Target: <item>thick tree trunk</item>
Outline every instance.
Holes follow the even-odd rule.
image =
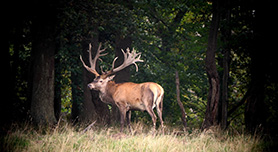
[[[101,101],[99,97],[99,92],[92,90],[90,92],[91,98],[90,102],[93,103],[95,114],[96,114],[94,120],[98,120],[97,121],[99,124],[100,122],[104,124],[110,124],[110,111],[107,104]],[[93,56],[96,53],[99,45],[99,41],[95,39],[99,37],[98,36],[95,38],[93,38],[93,43],[92,41],[93,47],[92,45],[93,52]],[[90,78],[91,80],[86,84],[87,90],[89,90],[87,86],[87,84],[93,81],[94,75],[93,78],[91,72],[90,74]],[[99,74],[100,72],[99,67],[98,62],[96,66]],[[103,46],[102,46],[103,48],[105,47]],[[92,109],[89,110],[92,111]]]
[[[104,124],[110,124],[110,111],[107,104],[101,101],[99,97],[99,92],[92,90],[90,92],[91,99],[90,102],[93,103],[95,113],[94,120],[98,120],[97,121],[99,124],[100,122]],[[94,39],[92,43],[94,45],[92,46],[93,52],[93,56],[96,53],[99,45],[99,41],[93,38]],[[91,80],[86,84],[87,90],[89,90],[87,86],[87,84],[93,81],[94,75],[93,78],[91,72],[90,74],[90,78]],[[100,73],[101,73],[99,69],[99,65],[98,62],[96,66],[99,74]],[[92,110],[91,108],[89,112],[93,111]],[[105,47],[103,46],[102,46],[103,48]],[[96,38],[98,38],[97,36]]]
[[[225,49],[223,61],[223,69],[222,86],[222,99],[221,106],[222,104],[221,113],[221,125],[222,129],[225,129],[227,127],[228,107],[228,86],[229,70],[229,59],[230,51],[227,49]]]
[[[57,121],[54,115],[54,52],[51,50],[55,48],[50,47],[50,45],[46,46],[42,45],[38,45],[40,48],[44,47],[44,49],[39,49],[35,56],[35,60],[33,63],[33,83],[32,94],[31,111],[31,115],[35,124],[53,124]],[[36,47],[34,47],[34,50],[37,50]]]
[[[72,91],[72,104],[71,115],[71,119],[74,124],[78,122],[79,120],[79,116],[81,111],[81,107],[83,92],[81,91],[82,85],[82,76],[80,76],[80,74],[76,72],[71,72],[71,81],[72,81],[71,85]],[[76,61],[77,63],[75,64],[77,64],[81,61]]]
[[[92,95],[87,85],[88,85],[88,83],[92,82],[94,78],[94,75],[89,72],[84,68],[82,66],[83,72],[82,71],[83,79],[83,91],[84,89],[83,96],[83,101],[81,105],[82,105],[80,112],[80,116],[81,122],[85,123],[90,122],[94,120],[97,120],[97,117],[96,108],[93,102],[93,97],[97,98],[98,95],[97,92],[91,92],[93,93]],[[94,37],[91,38],[92,42],[88,42],[92,44],[92,49],[93,55],[94,55],[97,49],[99,41],[97,40],[99,39],[98,34],[97,28],[94,28]],[[89,56],[88,51],[87,52],[89,43],[85,42],[84,43],[82,47],[82,56],[86,64],[89,65],[89,59],[88,61]],[[98,66],[99,65],[95,66],[98,67]]]
[[[82,104],[81,117],[81,121],[86,123],[95,120],[99,123],[108,124],[110,123],[110,112],[108,108],[108,105],[102,102],[99,98],[99,92],[93,90],[89,90],[88,86],[87,85],[94,80],[94,75],[83,68],[83,81],[84,99]],[[93,58],[98,48],[99,44],[98,38],[99,40],[97,28],[95,28],[94,33],[95,33],[93,38],[92,36],[92,42],[91,40],[92,46],[92,52]],[[82,54],[84,61],[87,65],[89,65],[88,56],[89,58],[88,49],[88,44],[84,44],[83,55]],[[98,63],[97,63],[96,67],[99,72],[98,67]]]
[[[54,61],[55,47],[56,49],[55,42],[55,25],[56,19],[55,21],[56,16],[54,8],[45,6],[45,8],[39,11],[38,15],[33,21],[32,33],[33,33],[32,51],[33,78],[31,109],[31,115],[35,124],[40,125],[51,125],[57,122],[54,113]],[[51,13],[45,13],[44,11],[49,12]]]
[[[80,116],[81,122],[85,123],[90,122],[97,119],[96,108],[93,102],[92,95],[93,93],[93,96],[97,98],[97,92],[92,91],[92,94],[87,85],[91,82],[93,81],[94,76],[85,69],[83,67],[83,91],[84,89],[83,98],[82,107],[80,112]],[[83,57],[84,59],[88,59],[88,55],[85,55],[86,53],[88,54],[86,50],[85,54],[83,52]],[[85,63],[87,62],[85,61],[84,61]]]
[[[217,47],[217,36],[220,18],[219,6],[219,2],[218,0],[214,0],[213,3],[213,15],[210,30],[208,42],[208,47],[207,49],[205,62],[207,75],[208,77],[209,84],[209,88],[207,106],[206,110],[205,119],[202,126],[202,129],[209,128],[209,127],[217,124],[217,119],[218,109],[220,90],[220,83],[216,65],[215,54]]]
[[[60,119],[61,109],[61,82],[60,80],[62,79],[60,68],[55,68],[55,74],[56,80],[57,80],[59,81],[55,81],[55,88],[54,103],[54,109],[55,117],[58,121]],[[60,59],[55,59],[55,67],[60,64]]]
[[[223,36],[223,40],[225,45],[223,55],[224,55],[223,60],[223,65],[222,63],[223,68],[222,85],[221,112],[221,121],[220,120],[221,127],[222,129],[226,129],[227,125],[228,111],[228,81],[229,77],[230,53],[230,47],[229,43],[231,35],[230,21],[231,19],[231,7],[230,0],[225,0],[225,16],[224,16],[226,23],[222,30]]]

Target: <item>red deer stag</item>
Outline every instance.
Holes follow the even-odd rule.
[[[84,66],[87,70],[95,75],[94,81],[88,84],[89,89],[93,89],[99,91],[99,96],[102,102],[116,105],[119,109],[121,117],[121,133],[125,123],[127,111],[128,113],[127,125],[128,124],[130,130],[131,128],[130,123],[131,115],[131,110],[136,110],[147,111],[152,118],[153,124],[155,129],[157,118],[153,110],[155,106],[163,129],[163,123],[162,114],[164,90],[159,84],[152,82],[147,82],[138,84],[130,82],[122,83],[116,83],[112,80],[117,72],[124,69],[130,65],[134,64],[136,68],[136,71],[138,71],[138,67],[136,62],[144,62],[140,58],[142,53],[138,53],[133,49],[131,52],[127,47],[126,52],[122,51],[124,58],[123,63],[119,66],[115,68],[114,65],[118,57],[116,57],[113,61],[111,70],[104,72],[100,75],[96,70],[96,64],[97,60],[101,60],[99,57],[107,55],[109,53],[102,53],[106,50],[101,48],[101,44],[100,42],[96,55],[92,61],[92,48],[90,43],[89,46],[89,58],[90,68],[85,63],[80,55],[80,59]]]

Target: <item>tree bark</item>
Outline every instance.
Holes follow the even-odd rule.
[[[85,123],[90,122],[96,119],[98,123],[109,124],[110,122],[110,112],[108,108],[108,105],[102,102],[99,98],[99,92],[93,90],[89,90],[88,86],[87,85],[93,81],[94,77],[94,75],[83,68],[83,83],[84,97],[82,105],[81,116],[81,121]],[[93,33],[94,31],[94,35],[91,39],[92,47],[93,58],[96,53],[99,45],[99,40],[98,34],[97,27],[95,27]],[[87,51],[88,49],[88,44],[84,44],[83,55],[82,54],[85,63],[89,66],[89,62],[88,59],[89,55]],[[96,68],[99,72],[99,67],[97,62]]]
[[[221,125],[222,129],[225,129],[227,126],[228,103],[228,86],[229,70],[229,60],[230,50],[226,49],[225,49],[223,61],[223,69],[222,86],[222,99],[221,106],[222,104],[221,113]]]
[[[226,0],[225,3],[225,16],[224,16],[226,23],[224,28],[223,26],[223,32],[222,30],[223,36],[223,40],[225,45],[223,55],[224,55],[223,60],[223,70],[222,85],[222,89],[221,114],[221,122],[220,120],[221,127],[222,129],[226,129],[227,125],[228,111],[228,81],[229,77],[230,53],[230,47],[229,42],[231,35],[230,21],[231,19],[231,7],[230,0]]]
[[[214,0],[212,6],[213,4],[213,14],[212,21],[209,34],[208,45],[205,61],[206,70],[208,78],[209,84],[209,88],[207,106],[206,110],[205,119],[202,125],[202,129],[205,129],[217,124],[217,117],[219,100],[220,90],[219,78],[216,65],[215,54],[217,47],[217,39],[220,17],[219,4],[219,0]]]
[[[32,59],[33,57],[32,66],[33,64],[32,73],[33,73],[31,109],[31,114],[33,122],[37,125],[52,125],[57,122],[54,113],[54,57],[56,45],[55,44],[55,37],[56,15],[56,10],[48,2],[48,6],[43,6],[45,7],[38,11],[38,15],[34,18],[33,22],[32,31],[33,35],[32,48]]]
[[[101,101],[99,97],[99,92],[92,90],[90,92],[91,97],[91,101],[93,104],[94,105],[94,109],[93,109],[96,113],[94,120],[98,120],[97,121],[99,124],[100,122],[104,124],[110,124],[110,111],[107,104]],[[95,40],[91,43],[95,46],[92,47],[94,54],[93,52],[93,56],[97,51],[99,45],[99,41]],[[97,67],[98,73],[101,73],[99,69],[99,65],[97,62]],[[88,90],[87,84],[92,82],[93,81],[89,81],[86,85],[86,86]],[[94,77],[91,77],[91,80],[93,80]],[[89,110],[92,111],[92,109]],[[104,47],[103,45],[102,47]]]
[[[76,72],[71,72],[71,80],[72,98],[72,103],[71,116],[71,120],[73,123],[74,124],[78,122],[79,120],[79,116],[81,111],[81,107],[83,92],[81,91],[82,85],[82,76],[80,76],[80,74]],[[77,63],[75,64],[77,64],[81,61],[76,61]]]
[[[55,89],[54,87],[55,91],[53,92],[55,92],[54,97],[54,109],[55,117],[58,121],[60,119],[61,109],[61,85],[62,85],[60,80],[62,79],[60,68],[55,68],[55,74],[54,72],[56,79],[57,80],[58,78],[58,81],[56,81],[55,82]],[[55,67],[60,64],[60,59],[56,59],[54,60],[55,64]]]
[[[187,126],[186,117],[186,113],[180,98],[180,82],[179,78],[178,71],[175,72],[175,76],[176,82],[175,80],[176,85],[177,101],[179,106],[181,110],[182,116],[181,114],[182,121],[185,129],[186,131]]]

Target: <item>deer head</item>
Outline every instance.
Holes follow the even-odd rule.
[[[115,68],[114,66],[115,62],[118,58],[119,57],[115,57],[112,63],[112,67],[111,70],[103,72],[101,69],[102,73],[103,74],[99,74],[96,70],[96,64],[97,60],[103,61],[99,58],[102,56],[104,56],[108,54],[109,53],[102,53],[107,49],[101,49],[102,44],[100,43],[96,54],[93,60],[92,57],[92,47],[90,43],[88,52],[89,54],[89,59],[90,67],[85,64],[83,60],[81,55],[80,54],[80,59],[83,64],[83,65],[87,70],[95,75],[95,77],[94,81],[88,84],[88,87],[95,90],[100,91],[102,92],[106,87],[107,83],[113,79],[115,75],[114,74],[122,70],[130,65],[134,64],[136,68],[136,72],[138,71],[138,67],[136,63],[137,62],[142,62],[144,61],[140,59],[141,55],[141,53],[136,53],[136,51],[133,47],[133,49],[131,52],[129,48],[126,49],[126,53],[123,49],[121,50],[123,54],[124,58],[124,59],[123,63],[119,66]]]

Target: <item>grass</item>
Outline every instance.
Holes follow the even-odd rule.
[[[82,135],[82,130],[86,127],[73,127],[67,123],[58,125],[55,129],[35,129],[29,125],[24,125],[20,127],[16,125],[10,129],[7,135],[1,138],[1,142],[2,150],[7,151],[53,151],[57,152],[72,151],[76,152],[81,151],[102,151],[106,152],[113,151],[140,151],[169,152],[167,151],[176,152],[180,151],[193,152],[203,151],[207,152],[211,151],[213,152],[222,151],[238,151],[242,152],[249,151],[261,151],[260,145],[261,143],[260,139],[253,136],[244,134],[232,133],[229,131],[224,132],[217,129],[201,132],[199,130],[195,130],[190,133],[176,130],[178,129],[167,127],[164,135],[161,134],[161,130],[153,131],[141,123],[133,123],[133,132],[126,131],[125,133],[119,133],[119,128],[95,126]]]

